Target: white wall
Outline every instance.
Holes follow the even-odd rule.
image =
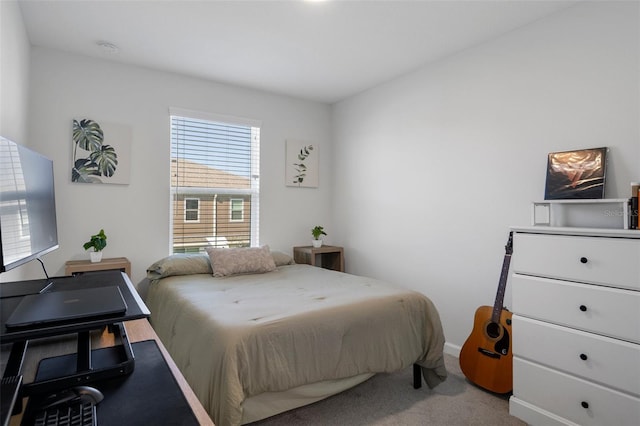
[[[169,254],[169,107],[174,107],[261,120],[261,196],[260,243],[291,253],[291,246],[309,244],[312,226],[321,222],[331,230],[330,213],[331,174],[330,169],[330,109],[325,105],[136,67],[36,47],[32,50],[28,146],[54,160],[54,169],[60,249],[43,257],[50,275],[62,275],[65,260],[88,259],[81,245],[102,227],[108,236],[108,245],[104,252],[105,257],[127,256],[132,263],[132,282],[140,282],[149,264]],[[130,185],[98,185],[71,183],[71,124],[73,118],[90,118],[98,121],[130,125],[133,133]],[[320,186],[317,190],[286,187],[284,180],[285,140],[289,138],[310,141],[320,146]],[[30,263],[28,274],[31,278],[42,278],[41,266]]]
[[[344,244],[348,271],[408,285],[430,296],[440,311],[450,352],[456,352],[470,333],[475,309],[481,305],[493,305],[510,225],[530,225],[530,201],[544,198],[546,158],[548,152],[603,146],[611,148],[606,193],[608,198],[629,197],[629,181],[640,181],[639,80],[639,3],[589,2],[572,8],[496,39],[428,66],[416,72],[339,103],[333,108],[335,194],[335,224]],[[505,303],[510,306],[509,287]]]
[[[19,7],[16,1],[0,1],[0,135],[18,142],[27,139],[27,121],[29,82],[29,62],[30,46]]]
[[[30,45],[19,7],[16,1],[0,1],[0,135],[16,142],[25,144],[28,139],[28,111],[29,89]],[[0,281],[12,281],[24,279],[23,269],[16,269],[0,275]]]

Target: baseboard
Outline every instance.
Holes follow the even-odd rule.
[[[461,346],[457,345],[447,342],[445,342],[444,348],[443,350],[445,354],[448,354],[453,356],[457,358],[459,358],[460,353],[461,349]]]

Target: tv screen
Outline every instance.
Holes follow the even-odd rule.
[[[0,234],[1,238],[0,261],[1,259],[0,272],[7,271],[39,257],[58,248],[58,243],[54,187],[53,162],[45,157],[33,151],[0,136]]]

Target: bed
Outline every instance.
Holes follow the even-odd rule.
[[[147,271],[149,282],[145,300],[151,312],[151,324],[190,385],[217,426],[246,424],[325,398],[361,383],[376,373],[397,371],[415,365],[430,388],[446,379],[443,355],[444,336],[438,313],[431,301],[422,294],[373,279],[294,263],[288,255],[270,250],[266,246],[252,249],[210,249],[209,254],[173,255],[154,263]]]

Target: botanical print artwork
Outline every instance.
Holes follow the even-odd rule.
[[[318,159],[319,157],[317,145],[310,144],[305,142],[286,140],[286,170],[285,177],[287,186],[306,187],[318,187]]]
[[[71,182],[84,183],[98,183],[129,184],[130,160],[131,130],[129,126],[105,123],[101,124],[94,120],[88,119],[74,120],[73,124],[72,139],[73,148]]]

